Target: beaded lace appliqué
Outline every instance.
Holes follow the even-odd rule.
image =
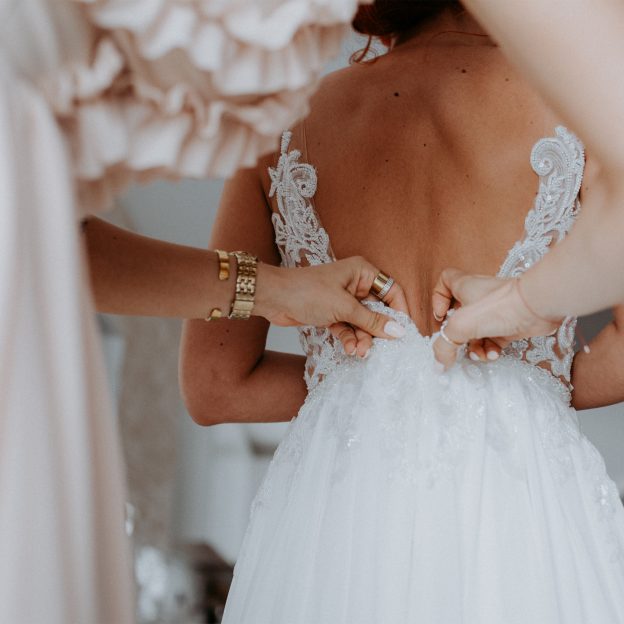
[[[314,167],[309,164],[300,163],[301,152],[297,150],[287,151],[292,137],[292,132],[285,132],[282,137],[280,157],[276,168],[269,168],[271,183],[269,197],[276,196],[278,212],[273,213],[272,220],[276,236],[276,241],[284,266],[293,267],[305,265],[317,265],[335,261],[327,232],[321,225],[312,203],[317,187],[317,176]],[[307,361],[304,376],[309,391],[315,387],[322,379],[338,365],[344,355],[340,342],[335,341],[328,329],[307,326],[299,329],[301,345],[307,355]]]
[[[531,165],[540,178],[539,191],[533,208],[525,219],[525,237],[514,245],[498,273],[499,277],[518,277],[546,254],[551,244],[561,241],[569,232],[580,209],[579,195],[584,169],[584,150],[580,140],[563,127],[556,127],[555,137],[541,139],[532,150]],[[282,138],[280,157],[277,166],[269,169],[271,184],[269,196],[276,197],[278,211],[273,213],[272,219],[283,265],[291,267],[322,264],[335,261],[328,234],[321,224],[312,202],[317,186],[317,176],[313,165],[300,162],[301,154],[299,150],[287,151],[293,134],[287,131]],[[546,365],[554,376],[570,380],[576,318],[571,317],[564,320],[556,335],[516,341],[505,350],[506,355],[537,365]],[[345,358],[341,345],[335,341],[327,329],[304,327],[299,329],[301,343],[307,358],[305,378],[309,391],[313,388]]]
[[[540,178],[539,190],[534,206],[525,219],[525,235],[510,251],[498,274],[503,278],[518,277],[544,256],[553,242],[558,243],[569,233],[580,210],[579,194],[582,182],[585,164],[584,149],[579,139],[564,127],[556,127],[556,136],[540,140],[533,149],[531,156],[531,165]],[[572,362],[574,355],[574,338],[577,319],[569,316],[563,322],[555,335],[517,341],[505,350],[506,355],[524,360],[535,365],[546,365],[555,377],[562,377],[569,382]]]

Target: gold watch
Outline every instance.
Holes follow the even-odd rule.
[[[237,271],[235,296],[228,319],[249,320],[254,306],[256,285],[257,265],[257,258],[243,251],[234,251],[229,254],[237,259]]]

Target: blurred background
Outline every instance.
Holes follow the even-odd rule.
[[[250,504],[287,424],[249,425],[222,425],[209,428],[198,427],[186,413],[179,394],[177,376],[178,349],[181,323],[175,320],[102,316],[101,321],[111,382],[115,395],[128,476],[127,529],[135,545],[139,621],[168,624],[218,622],[248,519]],[[206,247],[220,198],[223,181],[181,181],[177,183],[159,183],[131,189],[118,203],[116,210],[108,216],[113,222],[144,235],[186,245]],[[624,404],[579,413],[583,431],[603,454],[609,473],[624,493]],[[269,349],[300,353],[296,330],[272,328],[269,337]],[[582,330],[588,342],[610,318],[606,313],[581,320]],[[345,45],[343,55],[328,70],[345,65],[351,53],[363,46],[355,37]]]

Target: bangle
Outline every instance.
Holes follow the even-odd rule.
[[[218,277],[219,281],[225,281],[229,280],[230,274],[230,258],[227,252],[217,249],[214,250],[218,257],[219,263],[219,272]],[[218,308],[213,308],[209,314],[205,317],[204,321],[212,321],[223,317],[222,311]]]
[[[219,280],[224,281],[228,280],[230,276],[230,259],[228,253],[222,250],[218,249],[214,251],[217,253],[219,261]]]
[[[229,254],[237,259],[237,271],[235,297],[231,307],[231,310],[228,318],[238,320],[248,320],[254,307],[255,297],[257,266],[257,258],[243,251],[236,251]]]
[[[208,316],[206,316],[204,320],[208,322],[211,321],[221,318],[222,318],[223,314],[221,310],[218,308],[213,308]]]

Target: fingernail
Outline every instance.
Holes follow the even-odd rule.
[[[388,321],[384,327],[384,332],[388,335],[395,338],[400,338],[404,336],[406,332],[405,328],[398,323],[394,321]]]
[[[362,357],[362,359],[367,359],[370,355],[370,348],[369,348]]]
[[[354,356],[355,355],[357,350],[357,346],[354,346],[351,351],[350,351],[346,353],[350,356]]]
[[[436,373],[440,374],[444,373],[445,369],[444,365],[436,360],[435,362],[434,360],[434,369],[436,372]]]
[[[433,315],[435,319],[437,322],[441,322],[443,319],[444,318],[440,316],[435,312],[434,311]]]
[[[470,359],[473,361],[478,362],[480,359],[478,355],[474,352],[471,351],[469,355]]]
[[[489,351],[487,354],[487,358],[492,361],[498,360],[499,356],[498,352],[494,351]]]

